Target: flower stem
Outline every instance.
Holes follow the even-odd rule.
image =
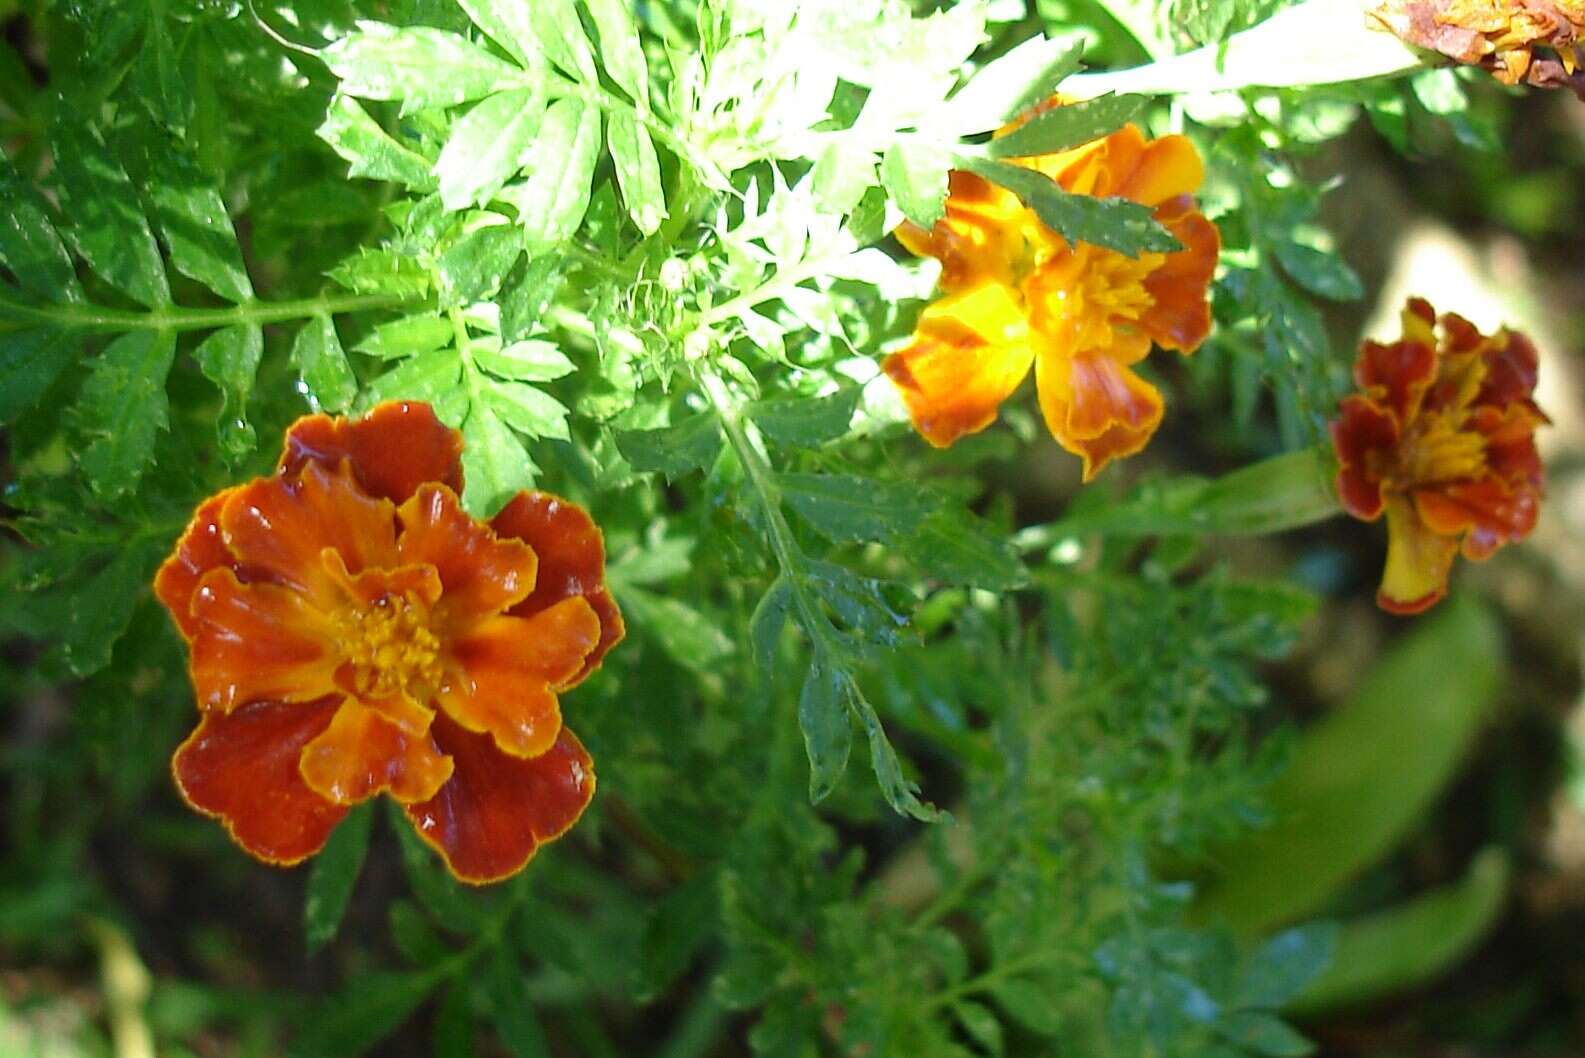
[[[322,315],[398,307],[409,302],[401,297],[381,294],[338,294],[278,302],[250,301],[223,308],[187,308],[167,306],[146,310],[119,310],[89,303],[64,303],[32,305],[0,298],[0,320],[10,319],[18,325],[11,328],[0,323],[0,332],[36,325],[95,332],[123,332],[137,330],[170,330],[183,331],[215,329],[236,324],[265,324]]]

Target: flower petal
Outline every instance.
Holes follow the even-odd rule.
[[[1204,177],[1204,166],[1197,149],[1187,137],[1180,135],[1168,135],[1151,140],[1131,159],[1134,163],[1131,169],[1121,170],[1122,158],[1114,156],[1113,161],[1117,177],[1111,193],[1153,207],[1181,195],[1192,194],[1202,185]]]
[[[267,579],[294,586],[314,596],[326,609],[335,603],[324,565],[321,553],[327,548],[336,549],[353,575],[369,567],[387,567],[396,564],[394,504],[363,493],[345,462],[333,467],[309,462],[295,478],[282,475],[256,480],[233,491],[220,512],[220,524],[226,541],[247,580]]]
[[[1163,413],[1163,401],[1158,390],[1130,369],[1104,354],[1086,354],[1069,358],[1054,352],[1041,355],[1036,364],[1040,403],[1048,428],[1057,441],[1083,460],[1083,480],[1090,481],[1110,460],[1134,454],[1143,448],[1158,427]]]
[[[932,445],[945,448],[964,435],[980,431],[996,419],[999,406],[1014,391],[1027,374],[1034,356],[1022,310],[1009,289],[1000,284],[986,284],[965,293],[944,297],[923,310],[913,344],[887,357],[882,368],[897,386],[918,432]]]
[[[1398,443],[1399,433],[1398,423],[1392,414],[1370,399],[1352,394],[1341,402],[1339,418],[1331,424],[1330,430],[1339,465],[1336,487],[1345,510],[1356,518],[1372,521],[1381,515],[1384,502],[1381,483],[1370,471],[1369,453],[1390,451]]]
[[[1218,228],[1192,207],[1192,199],[1174,203],[1171,211],[1158,211],[1157,216],[1182,245],[1182,250],[1166,255],[1164,261],[1145,278],[1143,285],[1152,298],[1152,305],[1139,317],[1139,325],[1159,346],[1187,353],[1196,350],[1211,331],[1211,310],[1207,290],[1217,264],[1221,244]]]
[[[359,419],[331,418],[322,414],[301,418],[290,427],[278,469],[290,477],[312,461],[333,467],[343,459],[349,460],[357,480],[370,495],[402,504],[426,482],[442,483],[460,495],[463,488],[461,456],[463,444],[461,434],[440,422],[429,405],[415,402],[384,402]]]
[[[227,712],[257,700],[304,702],[335,692],[334,673],[339,659],[331,626],[305,596],[288,587],[266,583],[242,584],[230,568],[217,568],[204,575],[191,603],[195,631],[191,644],[191,673],[200,709]]]
[[[225,490],[207,499],[198,507],[170,557],[162,564],[154,580],[155,595],[170,612],[184,639],[190,643],[198,628],[191,612],[192,599],[201,578],[211,569],[233,565],[233,558],[224,543],[219,523],[220,510],[236,488]]]
[[[582,668],[561,686],[575,686],[599,665],[604,656],[626,634],[622,616],[605,583],[605,556],[602,532],[581,506],[544,491],[522,491],[490,521],[498,537],[519,539],[529,545],[539,558],[534,592],[507,611],[511,616],[529,617],[553,607],[565,599],[581,596],[589,603],[600,622],[599,641],[584,658]]]
[[[564,727],[551,750],[529,760],[502,754],[489,737],[470,733],[438,713],[434,727],[436,742],[456,763],[453,775],[432,800],[404,807],[418,835],[440,853],[454,875],[466,883],[483,884],[500,880],[523,868],[541,844],[559,837],[576,822],[593,797],[596,782],[592,759],[576,737]]]
[[[430,800],[451,776],[454,762],[439,751],[429,733],[408,734],[386,720],[377,710],[351,698],[345,699],[327,728],[303,748],[298,766],[303,780],[317,795],[334,804],[353,805],[385,789],[404,804]]]
[[[1448,573],[1459,546],[1457,538],[1438,534],[1423,522],[1413,501],[1402,495],[1390,494],[1386,501],[1388,532],[1387,560],[1377,596],[1378,605],[1389,612],[1405,615],[1421,612],[1445,596]]]
[[[293,865],[318,851],[347,810],[316,795],[302,780],[297,766],[304,746],[328,727],[340,701],[333,696],[305,703],[252,702],[228,714],[209,713],[173,756],[172,773],[183,798],[197,811],[221,820],[234,840],[250,854],[268,863]]]
[[[491,734],[501,751],[517,757],[534,757],[546,751],[554,742],[562,723],[556,693],[582,672],[587,655],[599,644],[602,629],[599,617],[584,596],[572,596],[529,617],[497,617],[484,622],[451,644],[447,678],[436,699],[458,724],[472,732]]]
[[[398,544],[402,562],[427,564],[437,570],[444,590],[438,607],[443,624],[457,632],[499,613],[524,600],[535,587],[538,559],[533,549],[519,539],[502,539],[485,524],[474,520],[463,510],[455,493],[443,485],[425,484],[397,512],[404,528]]]

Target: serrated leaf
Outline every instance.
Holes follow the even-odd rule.
[[[116,497],[134,489],[152,458],[157,434],[167,426],[169,402],[164,384],[175,354],[174,332],[142,330],[120,336],[98,354],[73,412],[85,437],[91,439],[79,458],[93,492],[104,497]]]
[[[942,124],[958,136],[996,129],[1025,107],[1049,96],[1057,84],[1079,68],[1084,45],[1046,39],[1037,36],[1017,46],[984,67],[948,101],[942,115]]]
[[[745,412],[765,435],[775,442],[802,447],[814,446],[842,437],[847,433],[862,393],[860,387],[849,387],[831,394],[815,397],[785,397],[753,402],[746,406]]]
[[[65,196],[65,213],[72,223],[67,233],[78,252],[101,277],[144,306],[153,307],[170,303],[170,294],[163,263],[148,223],[138,205],[139,198],[126,172],[87,122],[63,121],[54,127],[51,142],[58,174]]]
[[[608,121],[607,140],[618,182],[626,209],[635,226],[646,236],[655,233],[667,216],[658,157],[649,130],[632,114],[622,110],[612,111]]]
[[[411,357],[375,379],[364,388],[357,402],[358,409],[367,409],[383,401],[404,399],[421,401],[433,405],[436,416],[449,425],[457,426],[467,414],[469,403],[468,390],[461,384],[462,362],[456,352],[448,347]]]
[[[262,329],[257,324],[239,324],[212,332],[194,351],[194,358],[203,374],[221,390],[224,400],[217,424],[217,436],[222,451],[230,461],[240,460],[256,449],[256,432],[247,420],[246,407],[263,353]]]
[[[467,305],[490,297],[499,290],[524,248],[523,234],[517,227],[507,224],[497,224],[478,229],[464,236],[444,252],[436,263],[439,297],[443,305],[452,306]]]
[[[551,254],[531,259],[521,258],[509,273],[496,300],[500,308],[500,328],[502,341],[509,343],[529,337],[535,330],[560,288],[564,277],[564,262]]]
[[[508,344],[498,350],[484,346],[476,346],[472,351],[472,358],[475,365],[490,373],[503,378],[525,381],[548,381],[563,377],[574,372],[576,367],[554,342],[546,340],[522,340]]]
[[[135,94],[156,121],[178,137],[184,137],[193,111],[193,93],[183,77],[182,65],[178,61],[175,47],[166,29],[164,16],[160,9],[151,7],[148,12],[147,27],[131,76],[139,91]]]
[[[571,96],[554,101],[546,112],[531,152],[536,164],[525,183],[508,188],[503,194],[518,210],[531,255],[542,253],[571,237],[576,232],[587,209],[601,137],[600,111]]]
[[[367,1053],[370,1047],[397,1029],[445,978],[447,967],[443,966],[412,972],[367,972],[357,975],[344,991],[323,1002],[311,1012],[293,1042],[292,1053],[300,1058],[346,1058]]]
[[[542,67],[543,63],[537,39],[531,24],[530,5],[518,0],[457,0],[458,5],[465,11],[473,23],[524,66],[531,69]]]
[[[430,286],[429,273],[416,259],[389,249],[374,249],[362,248],[354,255],[345,259],[328,273],[329,278],[343,287],[357,293],[382,294],[407,300],[415,300],[428,294]]]
[[[722,661],[733,654],[733,642],[712,618],[673,598],[656,594],[631,585],[624,585],[620,593],[622,606],[631,616],[633,627],[643,630],[643,634],[654,638],[668,656],[684,667],[701,674],[717,672]]]
[[[81,301],[83,295],[68,253],[41,197],[36,190],[22,181],[6,159],[0,158],[0,218],[0,262],[10,269],[23,290],[44,301]]]
[[[423,313],[405,317],[376,326],[370,333],[353,346],[354,351],[386,360],[405,358],[444,347],[451,343],[455,336],[455,329],[449,319],[429,313]]]
[[[368,848],[375,806],[366,802],[352,809],[332,832],[323,849],[316,855],[309,875],[304,902],[304,927],[308,951],[312,953],[334,939],[350,899]]]
[[[548,437],[564,440],[570,439],[567,423],[568,409],[558,401],[536,388],[523,383],[491,380],[484,380],[482,388],[493,410],[516,431],[534,437]]]
[[[491,408],[475,404],[470,410],[463,428],[465,446],[463,455],[465,488],[463,499],[465,508],[476,517],[493,516],[518,490],[532,488],[537,470],[518,437],[496,414]]]
[[[782,636],[793,601],[793,589],[784,577],[778,577],[762,597],[752,614],[750,624],[750,637],[756,666],[764,673],[768,682],[773,676]]]
[[[915,485],[843,475],[788,473],[777,477],[783,496],[798,514],[824,535],[836,542],[880,540],[889,539],[915,531],[934,508],[935,502]]]
[[[423,156],[407,148],[392,138],[354,98],[338,93],[332,100],[316,133],[338,155],[349,163],[348,176],[396,182],[415,191],[426,192],[435,190],[438,183],[429,163]]]
[[[1005,1053],[1005,1042],[1001,1022],[990,1009],[980,1004],[967,1001],[960,1001],[952,1005],[952,1012],[966,1033],[993,1058],[998,1058]]]
[[[1354,301],[1363,297],[1363,286],[1358,276],[1339,256],[1289,241],[1280,241],[1275,246],[1275,253],[1285,272],[1296,282],[1314,294],[1336,301]]]
[[[649,430],[619,431],[616,435],[617,448],[635,470],[642,472],[659,472],[673,478],[697,469],[708,469],[714,461],[722,443],[719,420],[713,413],[702,413],[688,418],[678,425]]]
[[[590,86],[598,85],[598,73],[589,39],[585,33],[574,0],[535,0],[529,7],[528,18],[543,51],[553,64],[569,76]]]
[[[942,149],[894,143],[885,153],[881,167],[882,182],[889,195],[908,219],[925,230],[930,230],[943,215],[948,188],[948,176],[952,163],[951,157]]]
[[[361,98],[402,101],[404,112],[461,104],[505,89],[521,87],[525,82],[525,73],[455,33],[425,26],[395,27],[376,22],[359,22],[359,29],[320,50],[319,56],[341,81],[340,92]]]
[[[817,157],[809,178],[815,203],[822,211],[837,214],[847,214],[855,208],[864,195],[876,182],[876,155],[869,150],[840,139],[827,145]]]
[[[903,550],[927,576],[954,584],[969,585],[992,591],[1011,591],[1028,584],[1028,571],[1016,550],[1008,542],[1005,534],[989,529],[970,514],[940,512],[929,517],[909,539]]]
[[[243,261],[237,235],[219,191],[175,143],[151,145],[148,162],[153,177],[148,191],[163,240],[169,250],[171,263],[179,272],[200,283],[224,299],[237,303],[253,300],[254,291]]]
[[[0,341],[0,425],[6,425],[41,399],[65,368],[77,355],[82,340],[76,334],[46,328],[6,333]]]
[[[85,677],[104,668],[111,660],[114,645],[126,631],[137,605],[143,598],[154,569],[162,557],[158,546],[145,543],[116,549],[105,566],[77,591],[78,602],[70,607],[66,625],[61,634],[60,650],[62,659],[70,672],[77,677]]]
[[[798,716],[810,765],[809,796],[811,803],[818,804],[830,794],[845,771],[850,753],[852,740],[851,720],[847,705],[844,673],[817,651],[807,673],[800,696]]]
[[[1149,100],[1144,96],[1103,96],[1103,97],[1053,108],[1035,116],[1007,135],[991,140],[985,148],[989,156],[995,158],[1015,158],[1057,153],[1100,138],[1116,130],[1138,115]]]
[[[849,691],[853,706],[867,737],[873,769],[884,797],[893,811],[926,822],[938,822],[944,814],[933,806],[919,799],[919,786],[904,776],[900,761],[873,707],[850,685]]]
[[[537,87],[500,92],[484,98],[456,123],[434,167],[443,204],[449,212],[487,203],[527,164],[544,111],[544,92]]]
[[[291,351],[291,361],[297,368],[310,400],[319,407],[332,412],[341,412],[350,407],[357,393],[357,383],[342,347],[331,317],[326,314],[313,317],[298,330]]]
[[[585,0],[599,35],[599,56],[607,73],[644,112],[648,110],[648,71],[635,17],[627,0]]]
[[[1086,242],[1135,257],[1144,252],[1172,252],[1182,248],[1176,239],[1154,219],[1151,208],[1123,198],[1100,198],[1068,192],[1042,173],[1013,164],[978,158],[959,159],[965,167],[1014,193],[1050,228],[1070,241]]]

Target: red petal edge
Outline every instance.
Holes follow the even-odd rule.
[[[236,488],[224,490],[205,500],[197,509],[171,554],[157,572],[154,582],[155,595],[170,612],[184,639],[191,643],[199,624],[191,613],[191,603],[201,577],[214,568],[235,566],[234,558],[224,544],[219,523],[221,509]]]
[[[302,417],[289,428],[279,466],[281,474],[294,474],[312,460],[333,468],[342,458],[349,459],[359,482],[369,494],[402,504],[426,482],[440,482],[460,495],[464,487],[461,458],[463,443],[460,432],[442,424],[428,404],[416,402],[385,402],[358,419],[333,418],[322,414]]]

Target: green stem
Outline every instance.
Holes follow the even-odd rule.
[[[119,310],[92,304],[31,305],[0,298],[0,319],[8,317],[24,326],[36,324],[96,332],[123,332],[137,330],[209,330],[237,324],[265,324],[314,316],[399,307],[409,302],[395,295],[338,294],[280,302],[249,301],[225,308],[187,308],[168,306],[147,310]]]

